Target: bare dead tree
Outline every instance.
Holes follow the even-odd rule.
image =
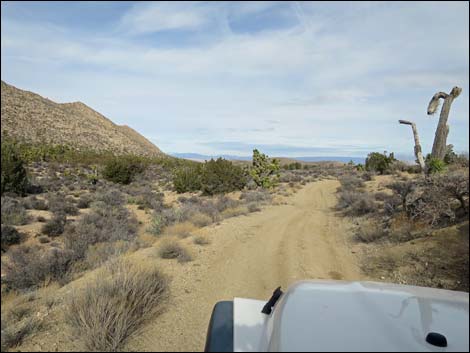
[[[415,142],[414,151],[422,172],[424,173],[425,171],[425,162],[423,156],[418,133],[416,125],[414,122],[403,120],[399,120],[399,124],[411,125]]]
[[[442,160],[444,159],[446,151],[446,144],[447,138],[449,131],[449,125],[447,124],[450,108],[453,100],[459,96],[462,90],[462,89],[456,86],[452,90],[449,94],[443,92],[439,92],[434,95],[431,100],[428,106],[427,114],[431,115],[435,114],[438,108],[439,104],[439,99],[443,99],[444,102],[441,111],[438,125],[436,130],[435,137],[432,150],[432,157]]]

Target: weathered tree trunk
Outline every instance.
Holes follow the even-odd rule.
[[[436,93],[431,100],[428,106],[428,115],[434,114],[437,110],[439,103],[439,99],[443,98],[444,102],[441,111],[438,125],[436,130],[435,137],[432,150],[432,157],[438,159],[443,160],[445,156],[447,143],[446,145],[447,138],[449,131],[449,127],[447,123],[450,109],[452,102],[456,98],[460,95],[462,89],[458,87],[454,87],[450,93],[448,94],[441,92]]]
[[[415,123],[409,121],[403,120],[399,120],[399,123],[402,124],[411,125],[414,137],[415,145],[414,149],[415,155],[417,159],[421,169],[421,172],[424,173],[425,171],[425,162],[423,156],[418,133],[417,128]]]

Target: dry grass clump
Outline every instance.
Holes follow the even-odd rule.
[[[192,233],[196,229],[195,225],[191,222],[186,221],[186,222],[179,223],[169,226],[165,229],[165,233],[169,235],[175,235],[180,237],[181,238],[185,238],[191,235],[191,231]]]
[[[193,243],[197,245],[201,245],[202,246],[210,244],[210,242],[206,237],[202,236],[198,236],[194,238]]]
[[[34,315],[33,315],[31,307],[21,306],[3,316],[3,311],[2,309],[1,330],[1,351],[3,352],[7,351],[11,348],[18,346],[28,336],[42,329],[42,321]]]
[[[362,224],[358,230],[355,234],[356,240],[362,242],[366,243],[375,242],[379,240],[384,238],[387,234],[383,227],[374,222],[367,222]]]
[[[58,285],[53,284],[35,291],[22,294],[15,291],[11,291],[7,293],[2,293],[1,334],[1,351],[3,352],[15,347],[23,342],[27,336],[32,335],[45,328],[47,324],[45,321],[47,315],[38,315],[49,311],[58,301],[56,294],[58,289]]]
[[[112,242],[103,242],[92,245],[89,246],[87,252],[86,251],[85,263],[88,269],[93,269],[98,267],[102,265],[108,261],[112,260],[128,252],[137,248],[137,244],[127,241],[119,240]]]
[[[209,215],[201,213],[198,212],[193,215],[190,220],[191,220],[191,224],[192,223],[198,227],[203,227],[211,224],[212,222],[213,224],[213,219]]]
[[[167,278],[163,275],[152,265],[135,264],[127,260],[118,260],[111,263],[100,271],[92,281],[82,290],[73,295],[68,304],[66,314],[66,319],[72,330],[73,335],[77,337],[82,349],[90,351],[116,351],[122,348],[129,337],[135,334],[149,318],[153,318],[160,313],[167,294],[168,286]]]
[[[192,261],[192,257],[188,251],[176,241],[171,240],[163,243],[158,250],[158,254],[161,258],[166,259],[177,259],[179,263]]]
[[[229,208],[223,211],[221,214],[224,218],[229,218],[238,216],[243,215],[245,215],[250,212],[249,211],[247,207],[248,206],[242,205],[235,208]]]

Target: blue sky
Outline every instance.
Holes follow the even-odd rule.
[[[170,2],[20,2],[2,1],[1,6],[1,78],[19,88],[33,91],[58,102],[81,101],[118,123],[130,125],[166,152],[249,155],[253,147],[262,147],[265,153],[286,156],[364,156],[370,151],[394,151],[399,154],[413,154],[412,129],[398,124],[398,118],[417,122],[424,151],[430,152],[438,116],[426,116],[427,105],[434,92],[441,91],[449,92],[455,84],[463,88],[462,95],[454,101],[449,120],[451,126],[448,141],[459,151],[469,151],[469,2],[377,2],[314,2]]]

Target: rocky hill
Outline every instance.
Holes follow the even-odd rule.
[[[1,86],[1,132],[26,142],[68,145],[78,149],[90,149],[98,151],[110,151],[117,154],[128,153],[145,156],[155,156],[164,154],[157,147],[130,127],[117,125],[102,115],[81,102],[59,104],[28,91],[21,90],[2,81]]]

